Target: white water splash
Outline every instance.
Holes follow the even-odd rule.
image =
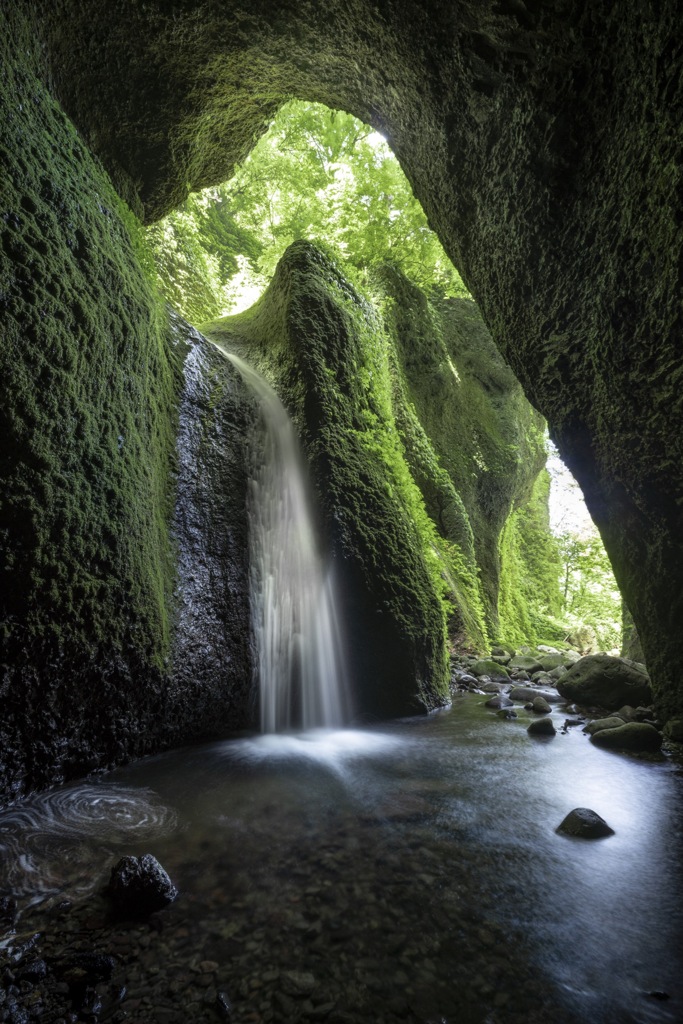
[[[239,357],[220,350],[232,362],[259,401],[264,432],[262,445],[254,456],[249,492],[251,609],[257,652],[261,731],[268,734],[296,729],[333,728],[344,724],[348,716],[345,672],[333,579],[318,550],[307,491],[305,469],[294,427],[280,400],[263,378]]]

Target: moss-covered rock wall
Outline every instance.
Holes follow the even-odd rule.
[[[264,297],[248,312],[202,327],[203,332],[227,349],[244,356],[268,377],[296,421],[313,475],[324,531],[334,554],[347,634],[346,650],[356,691],[356,712],[370,715],[405,714],[432,709],[448,699],[446,619],[438,561],[429,544],[429,521],[407,466],[392,411],[390,373],[381,322],[323,253],[308,243],[296,243],[287,250]]]
[[[519,384],[492,341],[474,301],[464,299],[428,299],[395,272],[387,271],[382,278],[383,289],[390,299],[388,311],[396,356],[406,386],[405,399],[435,452],[431,462],[423,456],[425,444],[410,443],[411,433],[407,423],[403,431],[411,466],[425,498],[428,509],[443,536],[459,544],[464,553],[471,552],[480,577],[487,627],[495,638],[499,631],[498,611],[500,568],[500,535],[513,509],[518,510],[529,502],[533,485],[546,461],[543,418],[529,405]]]
[[[683,685],[675,670],[678,625],[683,615],[681,404],[681,254],[683,247],[682,167],[683,84],[680,75],[678,3],[550,3],[497,0],[451,4],[397,0],[387,4],[342,0],[296,4],[187,2],[128,5],[61,1],[41,7],[40,31],[59,95],[106,164],[140,199],[150,220],[173,207],[192,188],[225,179],[279,101],[293,95],[348,109],[387,134],[430,219],[469,287],[491,332],[535,406],[544,414],[562,455],[583,487],[641,638],[662,712],[683,706]]]
[[[20,5],[2,6],[0,23],[0,487],[0,799],[171,743],[244,723],[244,685],[250,678],[245,596],[237,561],[231,584],[232,607],[215,613],[222,623],[231,616],[245,655],[240,664],[207,665],[200,646],[217,641],[220,629],[205,625],[192,641],[183,638],[182,622],[189,577],[178,560],[192,533],[215,536],[226,518],[216,508],[203,512],[209,521],[192,521],[192,502],[185,502],[184,518],[174,511],[178,482],[202,508],[176,445],[180,404],[194,401],[211,435],[215,402],[198,376],[192,383],[182,345],[172,334],[168,313],[148,281],[140,226],[47,88],[34,24],[20,18]],[[233,421],[247,418],[235,396],[242,386],[221,366]],[[217,582],[204,597],[204,611],[227,589]],[[229,487],[237,494],[245,470],[236,465]],[[208,554],[215,570],[226,559]],[[214,377],[220,370],[206,363],[205,373]],[[237,516],[230,529],[241,530]]]

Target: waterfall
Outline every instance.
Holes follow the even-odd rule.
[[[250,590],[259,692],[261,730],[269,734],[298,728],[339,727],[347,718],[346,678],[332,573],[318,550],[304,463],[292,422],[280,400],[264,379],[238,356],[220,350],[231,361],[259,401],[263,435],[253,447],[248,503],[250,531]]]

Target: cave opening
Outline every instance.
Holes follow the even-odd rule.
[[[167,3],[61,4],[2,8],[2,219],[0,231],[2,494],[0,773],[5,800],[43,789],[2,815],[5,1016],[132,1017],[147,1024],[181,1021],[480,1022],[676,1020],[682,996],[673,950],[681,948],[680,784],[661,735],[681,739],[682,684],[675,656],[681,607],[680,424],[680,64],[674,44],[678,7],[521,4],[312,4]],[[257,307],[206,324],[206,335],[247,348],[279,387],[307,446],[328,546],[346,568],[347,612],[355,618],[353,657],[369,702],[363,727],[313,736],[224,737],[250,725],[244,445],[254,413],[237,382],[193,327],[157,302],[137,215],[152,221],[178,204],[187,187],[220,180],[245,154],[268,112],[289,95],[313,95],[368,116],[390,138],[484,315],[464,296],[426,297],[394,273],[384,273],[381,320],[334,259],[302,238],[292,243]],[[615,697],[587,729],[532,675],[574,668],[550,629],[548,576],[526,571],[547,562],[547,488],[524,474],[546,458],[543,422],[523,401],[518,381],[545,416],[598,521],[645,645],[657,703],[636,669],[633,706]],[[99,891],[117,855],[158,855],[180,888],[179,898],[150,917],[118,918]],[[186,742],[196,743],[69,786],[64,781]],[[476,642],[463,659],[444,659],[445,639]],[[580,801],[606,817],[606,827],[588,810],[563,829],[568,808]],[[654,871],[667,882],[655,891],[641,883]],[[534,607],[519,637],[506,634]],[[535,629],[535,650],[515,653]],[[176,896],[151,865],[162,894]]]

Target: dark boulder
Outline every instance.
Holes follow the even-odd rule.
[[[591,839],[605,837],[614,834],[614,831],[600,815],[588,808],[579,807],[574,809],[565,817],[556,830],[559,833],[579,838]]]
[[[531,736],[546,737],[554,737],[557,733],[551,718],[543,718],[537,719],[531,722],[527,729],[527,733]]]
[[[642,666],[626,659],[601,654],[584,657],[571,668],[558,680],[557,689],[562,696],[581,705],[595,705],[612,710],[618,709],[625,705],[649,705],[652,701],[652,694],[649,676]]]
[[[112,869],[108,892],[117,913],[127,916],[138,917],[146,916],[165,907],[176,899],[178,892],[167,873],[155,857],[150,854],[146,854],[139,857],[130,856],[122,857]]]
[[[592,737],[592,742],[607,749],[635,752],[653,752],[659,750],[662,744],[662,736],[654,726],[646,723],[630,722],[615,728],[606,729],[596,732]]]

